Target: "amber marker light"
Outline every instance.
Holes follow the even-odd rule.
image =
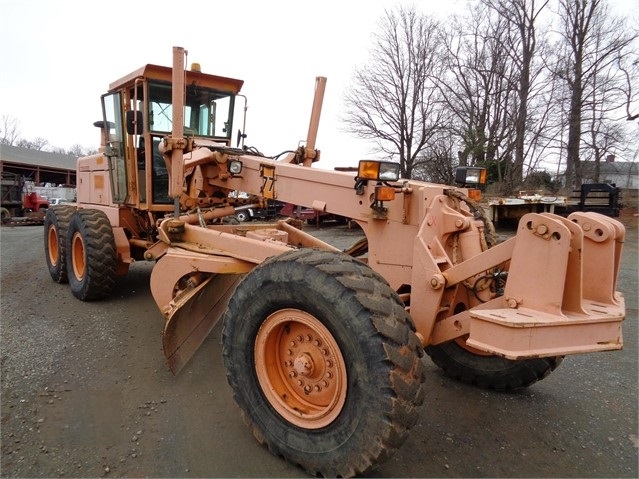
[[[395,199],[395,190],[393,187],[377,185],[374,192],[374,198],[376,202],[391,201]]]
[[[481,201],[482,197],[482,193],[481,190],[477,189],[469,189],[468,192],[468,197],[473,200],[477,202]]]

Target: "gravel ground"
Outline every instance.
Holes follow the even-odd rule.
[[[149,293],[150,263],[135,263],[127,277],[119,283],[112,299],[91,303],[75,301],[67,286],[52,283],[44,264],[41,226],[0,228],[1,462],[1,477],[298,477],[304,473],[260,447],[242,422],[227,385],[221,361],[220,330],[218,326],[179,377],[173,377],[164,366],[161,342],[163,319]],[[427,359],[427,395],[419,422],[400,451],[374,473],[380,477],[638,477],[637,359],[637,218],[631,214],[623,218],[628,230],[619,287],[626,295],[627,317],[624,327],[625,345],[624,351],[568,357],[547,379],[517,394],[501,394],[467,387],[447,378]],[[342,227],[322,227],[315,233],[342,248],[351,245],[359,231]]]

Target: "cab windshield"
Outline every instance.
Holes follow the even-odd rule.
[[[230,139],[232,132],[232,116],[234,96],[228,93],[190,85],[186,89],[184,120],[184,135],[191,135]],[[150,132],[170,133],[172,129],[172,98],[171,84],[149,83],[149,103],[148,108],[149,114],[148,123]]]

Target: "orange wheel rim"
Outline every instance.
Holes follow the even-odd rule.
[[[57,231],[55,227],[50,227],[48,230],[47,238],[48,252],[50,263],[55,266],[57,266],[59,259],[59,247]]]
[[[330,332],[317,318],[305,312],[294,309],[284,309],[271,314],[260,327],[255,342],[255,366],[258,379],[263,392],[270,404],[284,419],[297,426],[307,429],[317,429],[327,426],[335,420],[344,406],[347,390],[347,374],[344,361],[339,346]]]
[[[75,276],[78,280],[82,280],[84,278],[86,266],[85,261],[85,246],[82,238],[79,233],[74,233],[72,240],[72,246],[71,250],[72,258],[73,271]]]

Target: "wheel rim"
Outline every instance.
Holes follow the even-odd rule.
[[[59,259],[59,249],[58,236],[57,231],[55,227],[51,226],[48,230],[47,239],[48,252],[50,264],[54,266],[57,266]]]
[[[84,277],[86,269],[85,254],[85,246],[82,237],[79,233],[75,233],[72,239],[72,243],[71,254],[73,270],[75,276],[78,280],[82,280]]]
[[[303,311],[292,309],[284,309],[271,314],[260,327],[255,341],[255,366],[258,379],[263,392],[270,404],[284,419],[297,426],[307,429],[317,429],[326,426],[335,420],[344,406],[347,390],[347,374],[344,361],[339,347],[331,333],[317,318]]]

